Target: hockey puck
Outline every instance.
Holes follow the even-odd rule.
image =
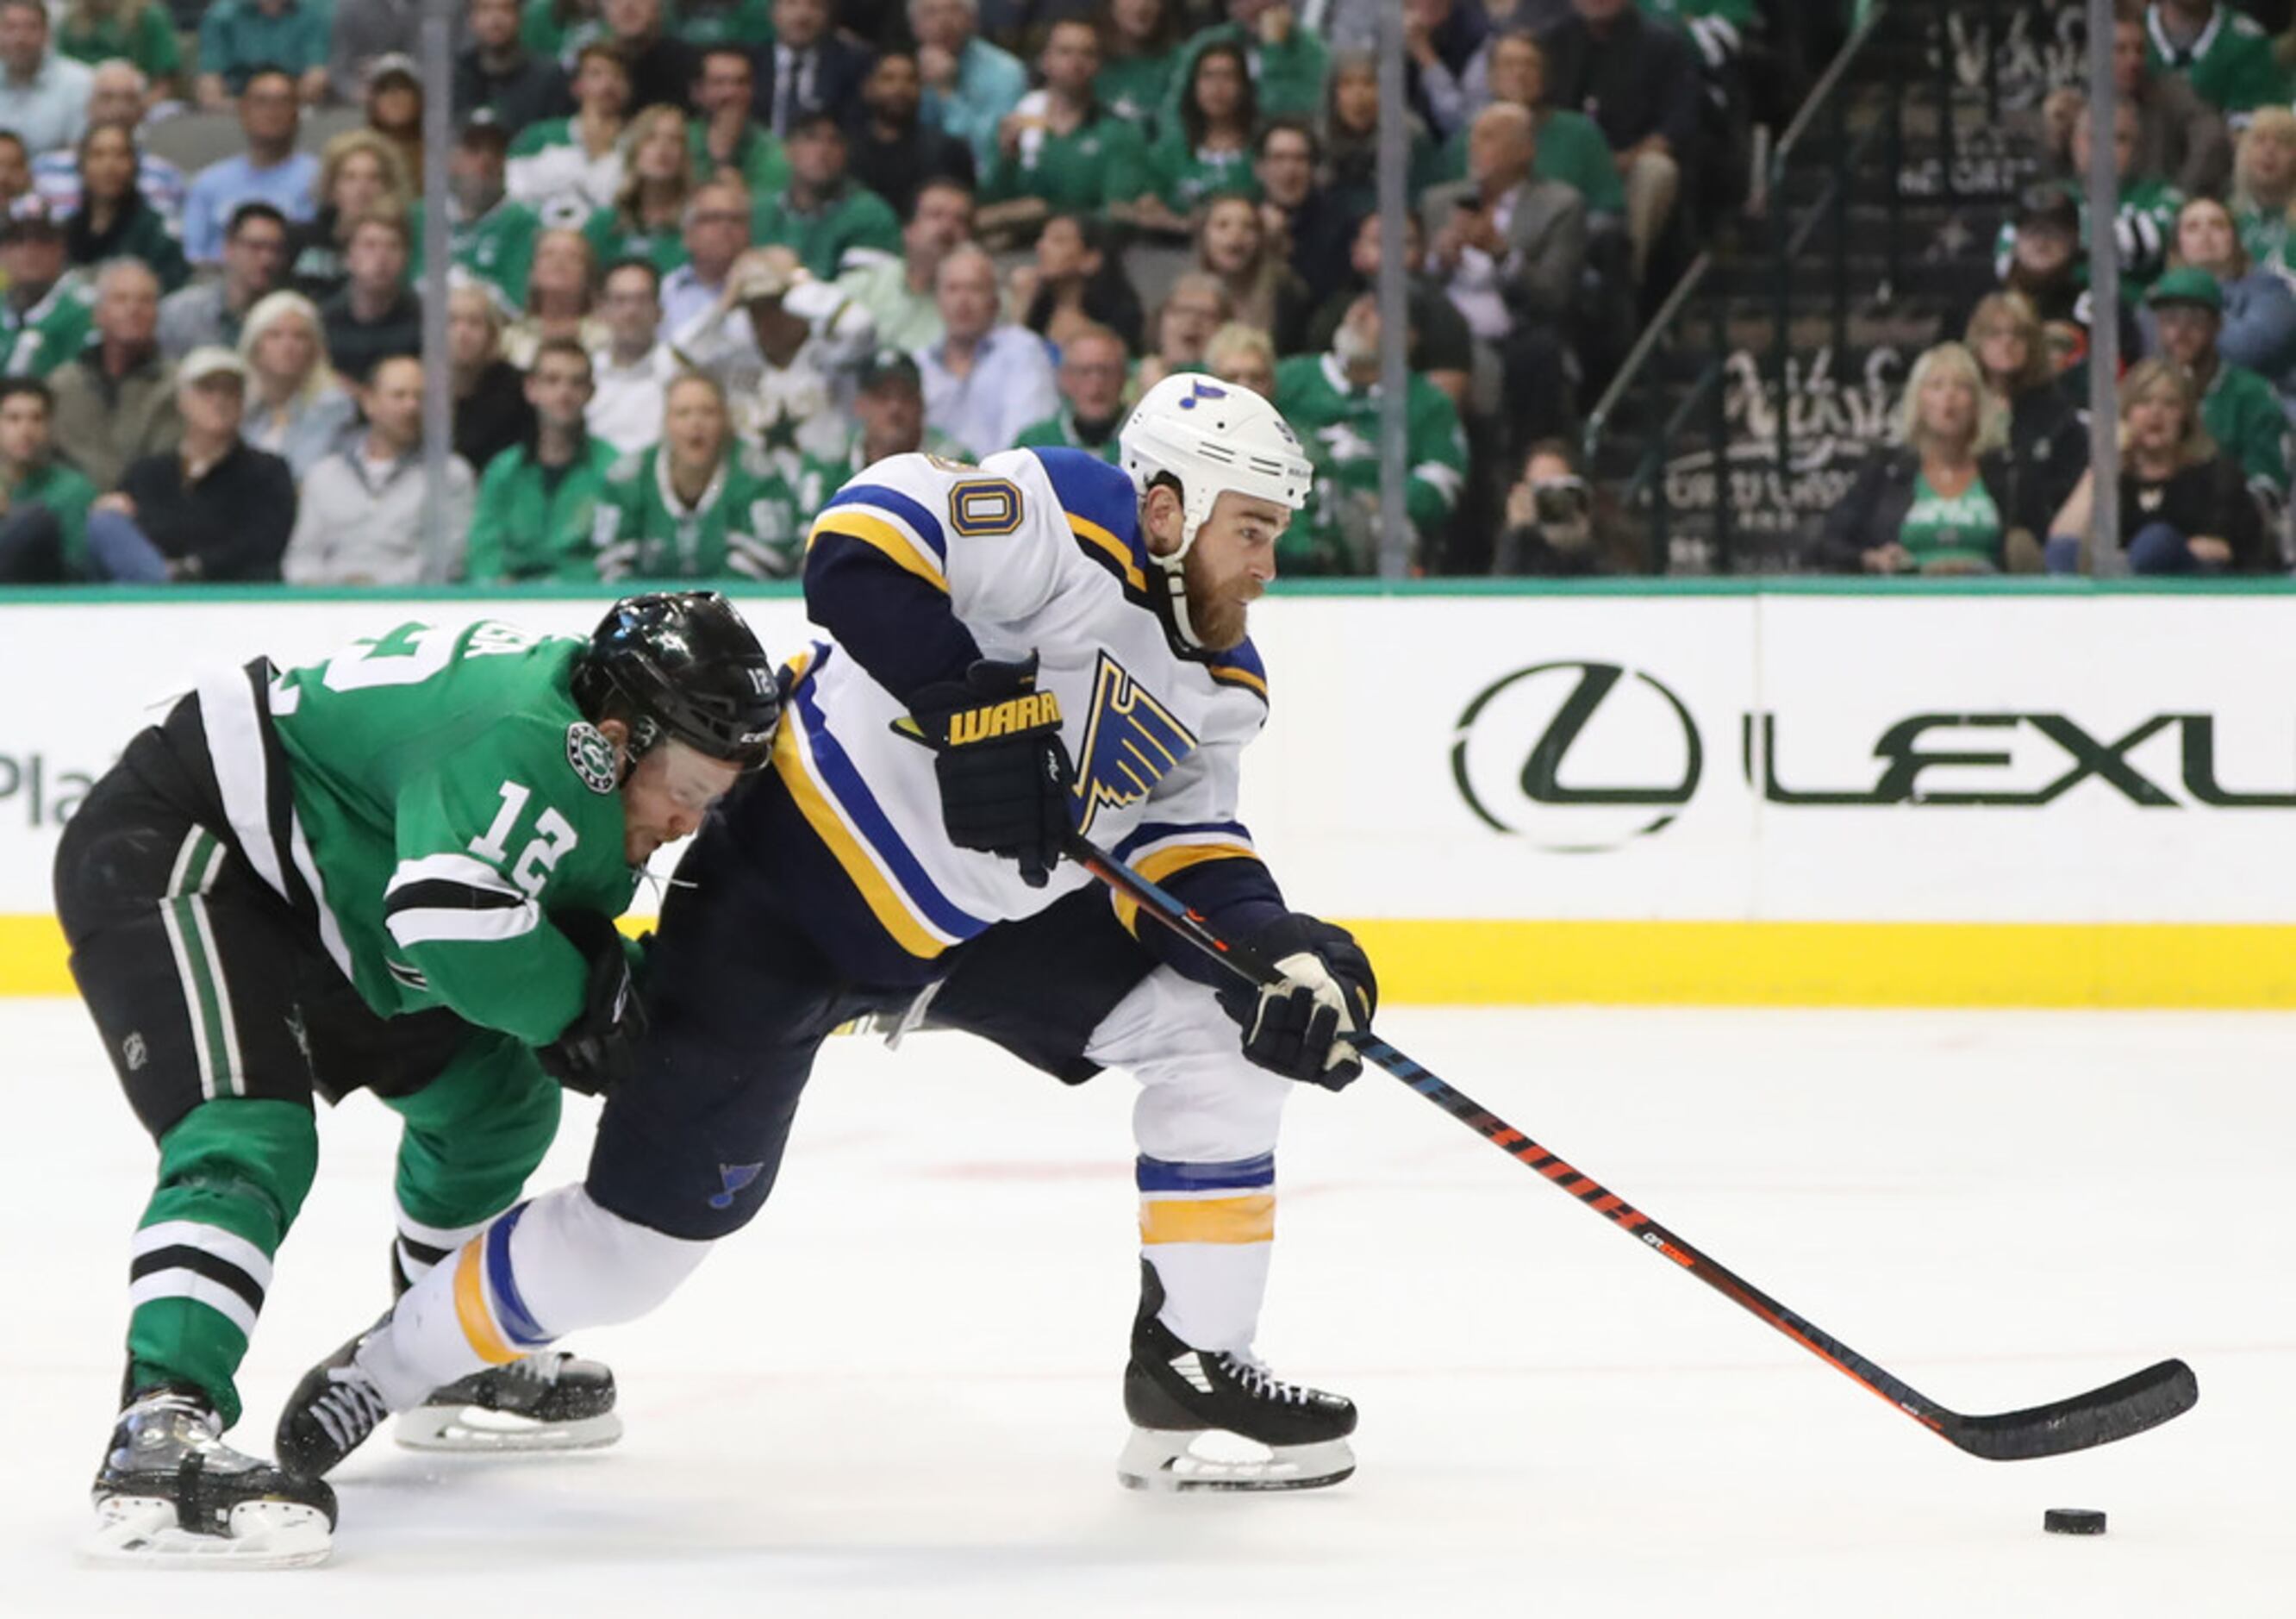
[[[2106,1514],[2100,1510],[2079,1508],[2052,1508],[2045,1511],[2044,1528],[2047,1533],[2071,1535],[2103,1535],[2106,1531]]]

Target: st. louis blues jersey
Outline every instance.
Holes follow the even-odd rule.
[[[936,974],[935,958],[996,922],[1029,916],[1092,879],[1072,863],[1056,867],[1048,887],[1029,888],[1013,860],[955,847],[945,834],[933,754],[906,721],[916,692],[961,677],[974,660],[1039,658],[1038,688],[1055,694],[1076,777],[1069,809],[1078,829],[1226,925],[1248,930],[1283,905],[1236,813],[1241,754],[1267,718],[1267,677],[1249,642],[1221,654],[1185,653],[1173,639],[1137,522],[1137,497],[1127,474],[1085,452],[1052,448],[998,453],[977,467],[917,454],[874,464],[844,486],[813,522],[804,574],[809,613],[831,636],[795,661],[769,788],[783,825],[750,855],[768,863],[791,910],[842,969],[862,982],[917,982]]]

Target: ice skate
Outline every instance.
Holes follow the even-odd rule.
[[[622,1424],[613,1410],[617,1390],[609,1367],[557,1351],[545,1351],[470,1376],[433,1392],[421,1406],[400,1415],[394,1434],[400,1445],[416,1450],[458,1451],[534,1451],[592,1449],[611,1444],[621,1436]]]
[[[283,1409],[275,1437],[275,1449],[281,1467],[298,1478],[317,1479],[331,1471],[374,1433],[390,1413],[388,1401],[355,1358],[368,1336],[364,1333],[344,1344],[331,1358],[306,1372]]]
[[[1356,1409],[1346,1398],[1283,1381],[1249,1354],[1201,1351],[1184,1343],[1157,1319],[1165,1295],[1152,1265],[1144,1262],[1143,1294],[1124,1384],[1125,1404],[1135,1428],[1119,1460],[1119,1478],[1128,1488],[1151,1491],[1308,1489],[1337,1483],[1351,1475],[1355,1460],[1346,1438],[1356,1426]]]
[[[221,1442],[218,1416],[199,1394],[172,1388],[146,1391],[122,1410],[92,1491],[98,1524],[82,1548],[84,1557],[106,1563],[244,1570],[293,1568],[316,1565],[328,1557],[337,1511],[333,1491],[317,1479],[295,1477],[266,1461],[240,1453]]]

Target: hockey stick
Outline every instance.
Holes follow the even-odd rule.
[[[2054,1403],[1997,1415],[1966,1416],[1944,1408],[1729,1270],[1381,1039],[1367,1032],[1351,1038],[1362,1058],[1383,1069],[1659,1253],[1964,1451],[1990,1460],[2013,1460],[2062,1454],[2117,1441],[2165,1423],[2191,1409],[2198,1400],[2196,1377],[2181,1360],[2168,1360],[2107,1385]],[[1065,844],[1070,855],[1098,879],[1244,981],[1264,986],[1283,975],[1246,947],[1219,938],[1196,912],[1077,833]]]

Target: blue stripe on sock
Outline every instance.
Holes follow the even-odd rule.
[[[510,1237],[528,1204],[521,1203],[498,1220],[487,1231],[485,1254],[487,1278],[496,1305],[501,1324],[512,1344],[524,1349],[537,1349],[550,1342],[550,1335],[544,1331],[530,1314],[519,1294],[509,1255]]]
[[[1162,1161],[1143,1155],[1136,1161],[1136,1186],[1142,1193],[1266,1188],[1273,1185],[1275,1177],[1273,1152],[1243,1160],[1206,1163],[1185,1163]]]

